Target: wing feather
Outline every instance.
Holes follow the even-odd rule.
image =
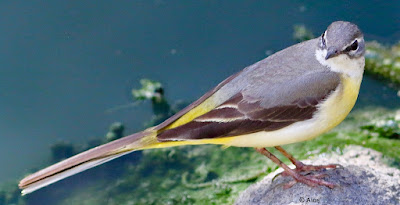
[[[340,82],[338,75],[331,73],[323,72],[325,73],[314,73],[320,76],[319,80],[324,82],[316,82],[314,76],[312,76],[313,80],[307,82],[303,79],[298,79],[305,84],[293,83],[293,87],[287,86],[282,89],[294,89],[290,91],[283,90],[283,93],[304,92],[304,94],[295,93],[301,97],[290,102],[285,101],[285,95],[276,97],[281,99],[274,99],[275,105],[270,108],[264,101],[268,102],[272,99],[266,99],[261,96],[257,97],[253,95],[247,90],[238,93],[219,106],[208,112],[196,118],[192,121],[184,125],[159,133],[157,139],[161,141],[201,139],[205,139],[234,136],[262,131],[272,131],[280,129],[300,121],[311,119],[318,109],[318,107],[338,86]],[[277,100],[281,100],[281,104],[276,104]]]

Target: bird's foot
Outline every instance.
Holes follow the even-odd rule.
[[[285,184],[284,188],[289,188],[291,187],[298,182],[300,182],[308,185],[311,186],[321,185],[326,186],[330,188],[334,188],[336,185],[333,183],[324,180],[322,179],[328,175],[324,174],[314,174],[311,172],[316,171],[317,171],[325,169],[335,169],[339,167],[341,167],[342,166],[338,164],[320,165],[306,165],[299,161],[296,161],[295,164],[296,168],[294,169],[286,170],[280,174],[283,176],[291,176],[294,180],[290,181],[289,183]]]
[[[300,161],[296,161],[295,164],[296,168],[291,170],[300,174],[301,173],[303,173],[304,176],[309,174],[313,171],[317,171],[325,169],[332,169],[341,168],[343,167],[339,164],[318,165],[307,165],[303,163]],[[279,175],[286,176],[291,176],[286,170]],[[323,174],[316,174],[318,176]]]
[[[296,166],[295,170],[299,172],[306,171],[306,172],[313,171],[318,171],[324,169],[331,169],[342,168],[342,166],[338,164],[319,165],[307,165],[303,163],[300,161],[296,160],[294,164]]]
[[[279,150],[283,154],[291,160],[296,167],[295,169],[291,169],[274,155],[265,148],[255,148],[257,152],[258,152],[271,159],[275,163],[285,170],[285,171],[280,174],[276,175],[272,180],[274,180],[277,176],[281,175],[286,176],[291,176],[294,180],[285,185],[285,188],[289,188],[298,182],[300,182],[310,186],[315,186],[319,185],[326,186],[333,189],[336,185],[330,182],[324,181],[323,178],[327,175],[317,173],[312,175],[312,171],[317,171],[322,169],[331,168],[336,168],[341,165],[334,164],[328,165],[313,166],[315,165],[306,165],[301,162],[297,160],[291,155],[281,148],[280,146],[274,147]]]
[[[284,187],[285,189],[290,188],[295,184],[299,182],[313,187],[319,185],[326,186],[332,189],[333,188],[338,185],[324,180],[323,179],[321,179],[328,175],[324,174],[320,174],[308,175],[303,175],[299,173],[301,172],[294,172],[288,174],[293,177],[293,180],[284,185]]]

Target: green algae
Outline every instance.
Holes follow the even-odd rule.
[[[293,39],[297,42],[300,42],[308,40],[315,38],[315,37],[312,31],[308,29],[305,25],[301,24],[297,24],[299,25],[294,25],[293,29],[294,29],[293,35]]]
[[[141,88],[137,89],[132,89],[132,94],[135,100],[151,100],[157,102],[159,102],[163,100],[163,95],[164,91],[162,84],[159,82],[147,79],[142,79],[141,78],[140,83],[142,86]]]
[[[400,139],[400,120],[396,120],[394,117],[388,117],[388,118],[381,120],[372,122],[369,124],[362,126],[361,128],[367,131],[370,136],[376,136],[393,139]]]
[[[171,106],[165,97],[163,85],[157,81],[146,79],[140,79],[140,83],[142,87],[137,89],[132,89],[131,94],[132,92],[133,100],[136,102],[151,101],[153,115],[151,120],[144,125],[147,127],[152,126],[158,124],[162,122],[171,116],[178,111],[180,110],[176,110],[183,107],[181,102],[176,103]]]
[[[385,46],[375,41],[367,42],[366,46],[367,50],[365,55],[366,59],[366,63],[365,67],[366,73],[378,77],[378,78],[387,80],[397,85],[400,85],[400,42],[390,47]]]
[[[123,137],[124,135],[125,126],[120,122],[115,122],[110,125],[109,132],[107,132],[106,137],[107,141],[112,141]]]

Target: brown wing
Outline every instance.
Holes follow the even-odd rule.
[[[289,102],[283,103],[277,106],[269,107],[264,105],[265,100],[261,97],[258,99],[253,96],[246,95],[241,92],[237,94],[227,101],[216,108],[186,124],[160,133],[157,137],[159,141],[169,141],[180,140],[201,139],[234,136],[262,131],[272,131],[277,130],[297,122],[311,119],[313,115],[318,109],[318,105],[326,99],[338,86],[340,82],[338,76],[329,74],[330,77],[322,76],[323,83],[316,83],[314,82],[310,85],[306,83],[302,87],[296,88],[298,92],[308,93],[307,95]],[[277,96],[281,98],[285,98],[285,96]]]
[[[295,122],[311,119],[313,114],[317,109],[317,105],[325,98],[307,98],[297,102],[295,102],[291,105],[270,108],[266,109],[259,106],[255,103],[250,103],[244,100],[242,95],[238,94],[233,98],[215,109],[197,118],[191,122],[176,128],[164,131],[163,133],[159,134],[157,138],[161,141],[199,139],[222,137],[233,136],[261,131],[273,131],[287,126]],[[236,100],[238,104],[233,104]],[[227,105],[236,105],[234,106],[225,106]]]

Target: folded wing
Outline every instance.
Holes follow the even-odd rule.
[[[318,105],[322,102],[339,86],[340,78],[338,74],[331,72],[318,72],[301,76],[297,79],[291,82],[287,82],[284,86],[280,87],[280,91],[274,90],[269,90],[276,95],[272,96],[268,93],[253,92],[250,90],[244,90],[216,108],[186,124],[160,133],[156,138],[160,141],[169,141],[199,139],[205,139],[234,136],[262,131],[272,131],[280,129],[297,122],[311,119],[318,110]],[[268,98],[273,96],[273,101]]]

